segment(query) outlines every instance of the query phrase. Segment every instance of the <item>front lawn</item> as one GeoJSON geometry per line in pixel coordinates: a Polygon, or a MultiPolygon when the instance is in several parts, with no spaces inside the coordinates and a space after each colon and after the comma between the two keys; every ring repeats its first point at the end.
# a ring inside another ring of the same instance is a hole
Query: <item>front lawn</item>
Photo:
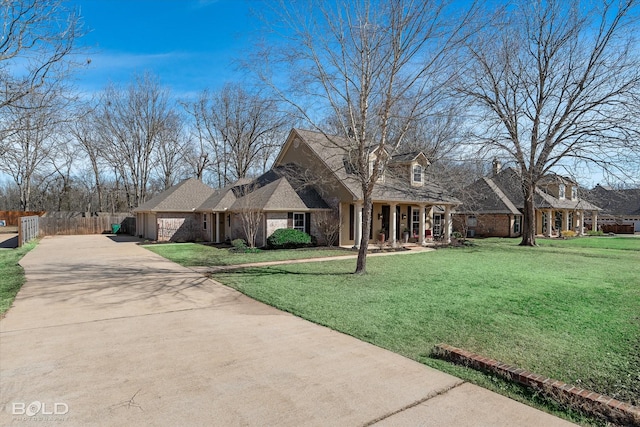
{"type": "Polygon", "coordinates": [[[357,253],[346,249],[309,248],[286,250],[263,250],[253,253],[234,253],[225,248],[218,248],[206,245],[193,243],[169,243],[165,244],[145,245],[144,247],[149,250],[184,266],[223,266],[262,262],[321,257],[348,255],[354,255],[357,253]]]}
{"type": "Polygon", "coordinates": [[[19,264],[20,259],[29,251],[34,248],[37,242],[33,241],[24,245],[20,248],[14,249],[0,249],[0,318],[9,309],[25,280],[24,270],[19,264]]]}
{"type": "Polygon", "coordinates": [[[432,347],[441,342],[469,350],[536,373],[596,391],[638,405],[640,401],[640,239],[591,237],[571,240],[542,240],[538,248],[518,247],[519,239],[489,239],[476,241],[474,246],[398,256],[368,258],[368,275],[353,275],[354,260],[251,268],[213,275],[215,279],[268,304],[488,387],[522,399],[527,393],[490,377],[429,357],[432,347]]]}

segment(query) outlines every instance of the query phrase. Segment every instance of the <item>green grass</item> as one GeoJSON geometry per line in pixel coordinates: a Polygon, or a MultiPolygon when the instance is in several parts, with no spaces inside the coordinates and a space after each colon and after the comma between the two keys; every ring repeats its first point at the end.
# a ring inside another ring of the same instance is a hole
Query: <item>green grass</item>
{"type": "Polygon", "coordinates": [[[434,345],[442,342],[469,350],[497,360],[636,404],[640,404],[640,239],[620,238],[583,238],[567,240],[540,241],[540,248],[518,247],[519,239],[488,239],[475,242],[477,246],[389,257],[368,258],[368,275],[353,275],[354,261],[339,261],[242,269],[235,272],[216,274],[214,278],[252,297],[312,321],[351,335],[492,389],[531,403],[538,396],[491,377],[429,357],[434,345]]]}
{"type": "Polygon", "coordinates": [[[36,246],[37,241],[33,241],[24,245],[20,248],[14,249],[6,249],[0,250],[0,316],[2,316],[11,306],[17,294],[25,280],[24,270],[19,264],[20,259],[29,251],[36,246]]]}
{"type": "Polygon", "coordinates": [[[253,253],[233,253],[225,248],[220,248],[194,243],[177,243],[173,244],[144,245],[147,249],[184,266],[221,266],[273,261],[345,255],[355,255],[356,253],[349,250],[339,249],[310,248],[286,250],[263,250],[253,253]]]}

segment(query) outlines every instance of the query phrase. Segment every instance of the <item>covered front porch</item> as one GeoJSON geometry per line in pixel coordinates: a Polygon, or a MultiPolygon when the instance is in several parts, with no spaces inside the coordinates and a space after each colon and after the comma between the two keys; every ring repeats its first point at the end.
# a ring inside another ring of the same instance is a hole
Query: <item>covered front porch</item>
{"type": "MultiPolygon", "coordinates": [[[[585,210],[577,210],[548,208],[546,209],[536,209],[536,234],[548,237],[562,237],[562,232],[569,231],[573,231],[579,236],[584,235],[585,229],[584,220],[585,210]]],[[[597,223],[598,211],[593,211],[592,216],[597,223]]]]}
{"type": "MultiPolygon", "coordinates": [[[[419,204],[381,201],[375,201],[372,207],[371,226],[369,232],[369,243],[374,243],[382,240],[393,247],[406,243],[424,245],[433,240],[450,241],[452,229],[452,205],[419,204]]],[[[359,246],[361,239],[363,203],[342,203],[340,207],[340,246],[359,246]]]]}

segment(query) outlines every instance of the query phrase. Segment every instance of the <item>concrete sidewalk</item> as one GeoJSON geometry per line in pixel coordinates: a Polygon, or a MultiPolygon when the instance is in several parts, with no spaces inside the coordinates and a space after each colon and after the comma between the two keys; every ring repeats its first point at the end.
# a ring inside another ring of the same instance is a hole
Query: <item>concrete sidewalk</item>
{"type": "Polygon", "coordinates": [[[28,280],[6,317],[0,321],[0,425],[22,425],[35,420],[41,425],[199,425],[356,426],[360,425],[563,426],[569,423],[400,356],[269,307],[139,247],[131,239],[102,236],[62,236],[45,239],[22,260],[28,280]]]}

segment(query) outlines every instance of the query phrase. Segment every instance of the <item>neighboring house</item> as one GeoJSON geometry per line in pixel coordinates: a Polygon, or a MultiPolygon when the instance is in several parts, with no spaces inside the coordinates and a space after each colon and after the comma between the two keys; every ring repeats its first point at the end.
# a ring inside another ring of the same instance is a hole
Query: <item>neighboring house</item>
{"type": "MultiPolygon", "coordinates": [[[[359,245],[363,204],[362,191],[349,157],[341,146],[346,140],[336,137],[329,138],[322,133],[292,129],[270,171],[251,181],[245,180],[216,191],[195,180],[188,180],[168,190],[134,210],[138,219],[138,235],[154,240],[183,240],[187,230],[198,239],[215,242],[244,237],[247,224],[257,221],[256,244],[262,247],[269,235],[279,228],[295,228],[315,236],[320,244],[325,243],[323,238],[334,228],[339,246],[359,245]],[[161,223],[172,219],[173,234],[161,223]]],[[[448,242],[451,232],[451,212],[460,202],[427,178],[428,161],[424,154],[417,152],[392,155],[386,151],[382,155],[389,156],[388,168],[374,187],[372,225],[369,236],[371,242],[377,241],[379,231],[384,231],[385,236],[392,245],[401,240],[406,229],[412,242],[424,243],[427,238],[439,237],[448,242]]],[[[371,166],[377,153],[371,152],[371,166]]]]}
{"type": "MultiPolygon", "coordinates": [[[[609,187],[598,185],[594,188],[586,192],[585,197],[591,202],[602,208],[598,221],[599,225],[633,225],[634,232],[640,232],[640,188],[630,189],[615,190],[609,187]]],[[[591,225],[592,219],[586,217],[586,223],[591,225]]]]}
{"type": "MultiPolygon", "coordinates": [[[[522,234],[522,212],[524,208],[524,200],[519,172],[511,167],[502,170],[499,162],[494,160],[492,176],[479,179],[464,189],[458,196],[463,202],[454,216],[454,228],[470,237],[516,237],[522,234]]],[[[554,174],[549,174],[539,181],[534,200],[535,212],[536,234],[547,236],[559,236],[562,231],[572,230],[580,234],[584,233],[584,224],[585,212],[596,218],[600,208],[578,197],[578,184],[569,178],[554,174]]]]}

